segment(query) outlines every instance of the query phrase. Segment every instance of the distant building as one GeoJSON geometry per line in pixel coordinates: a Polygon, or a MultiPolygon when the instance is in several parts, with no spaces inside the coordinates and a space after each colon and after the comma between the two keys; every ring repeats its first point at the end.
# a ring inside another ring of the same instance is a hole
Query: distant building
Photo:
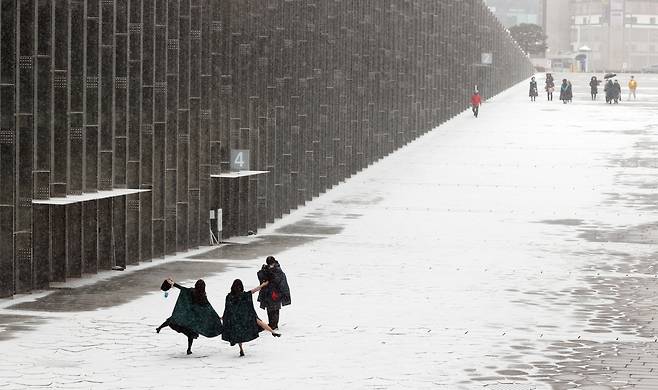
{"type": "Polygon", "coordinates": [[[570,4],[571,0],[542,0],[542,25],[547,36],[547,57],[554,57],[572,52],[571,41],[571,21],[570,4]]]}
{"type": "Polygon", "coordinates": [[[617,71],[628,70],[638,70],[649,65],[658,64],[658,55],[656,51],[658,39],[658,0],[543,0],[544,10],[544,25],[548,38],[548,58],[560,59],[560,63],[566,64],[569,57],[573,58],[577,68],[581,70],[594,70],[598,71],[611,70],[617,71]]]}
{"type": "Polygon", "coordinates": [[[525,23],[542,25],[541,6],[543,0],[485,0],[485,3],[498,18],[505,27],[510,27],[518,24],[525,23]]]}

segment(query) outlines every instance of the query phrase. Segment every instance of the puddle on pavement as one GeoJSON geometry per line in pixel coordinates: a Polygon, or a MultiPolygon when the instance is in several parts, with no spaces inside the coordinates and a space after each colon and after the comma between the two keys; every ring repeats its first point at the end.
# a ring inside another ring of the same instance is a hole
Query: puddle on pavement
{"type": "Polygon", "coordinates": [[[50,312],[80,312],[113,307],[128,303],[148,293],[158,292],[163,280],[170,276],[180,280],[192,280],[207,277],[221,272],[226,268],[225,264],[213,262],[171,262],[117,276],[111,279],[97,282],[88,286],[72,288],[60,288],[48,295],[30,302],[26,302],[10,306],[9,309],[18,310],[26,310],[50,312]]]}
{"type": "Polygon", "coordinates": [[[333,201],[333,203],[343,205],[362,205],[364,206],[377,204],[384,200],[384,198],[379,196],[353,196],[355,197],[343,198],[333,201]]]}
{"type": "Polygon", "coordinates": [[[649,224],[643,224],[621,228],[578,229],[580,230],[579,238],[592,242],[614,242],[623,243],[646,244],[655,244],[658,240],[658,223],[651,223],[649,224]]]}
{"type": "Polygon", "coordinates": [[[238,260],[248,260],[262,258],[263,260],[268,256],[273,254],[276,258],[276,254],[288,249],[299,246],[322,239],[324,237],[305,236],[271,235],[258,236],[248,243],[244,244],[236,243],[229,243],[199,255],[191,256],[187,258],[199,260],[215,260],[219,259],[238,260]]]}
{"type": "Polygon", "coordinates": [[[38,326],[47,322],[47,319],[43,317],[38,317],[21,315],[5,314],[0,314],[0,341],[7,340],[17,336],[18,332],[34,330],[38,326]]]}
{"type": "Polygon", "coordinates": [[[580,219],[556,219],[552,220],[545,220],[537,221],[540,223],[557,225],[576,226],[581,225],[585,222],[584,221],[580,219]]]}
{"type": "Polygon", "coordinates": [[[320,223],[309,218],[305,218],[297,222],[276,229],[276,233],[285,234],[321,235],[332,235],[339,234],[343,230],[343,226],[338,226],[320,223]]]}

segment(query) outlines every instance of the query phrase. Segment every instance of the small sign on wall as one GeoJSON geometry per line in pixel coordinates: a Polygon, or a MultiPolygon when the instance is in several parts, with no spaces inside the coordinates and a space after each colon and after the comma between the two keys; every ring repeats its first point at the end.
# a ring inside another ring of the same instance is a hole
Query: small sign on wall
{"type": "Polygon", "coordinates": [[[239,171],[250,170],[250,150],[236,149],[231,149],[231,162],[230,167],[231,171],[239,171]]]}
{"type": "Polygon", "coordinates": [[[491,53],[481,53],[481,64],[486,65],[492,65],[493,63],[493,54],[491,53]]]}

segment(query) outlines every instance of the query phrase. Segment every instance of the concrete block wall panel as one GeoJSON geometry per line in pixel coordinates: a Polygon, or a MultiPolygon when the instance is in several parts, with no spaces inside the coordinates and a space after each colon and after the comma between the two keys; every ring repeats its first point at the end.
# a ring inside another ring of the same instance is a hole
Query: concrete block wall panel
{"type": "Polygon", "coordinates": [[[0,56],[0,185],[0,297],[11,296],[15,291],[14,220],[16,188],[16,167],[15,163],[16,151],[16,120],[14,115],[16,111],[16,76],[17,72],[16,39],[16,2],[0,2],[0,56]]]}
{"type": "Polygon", "coordinates": [[[0,297],[10,296],[15,292],[14,219],[16,188],[16,167],[15,163],[16,151],[16,120],[14,115],[16,111],[16,68],[15,38],[16,34],[15,19],[16,11],[15,2],[1,2],[0,8],[0,60],[0,185],[0,297]]]}
{"type": "Polygon", "coordinates": [[[15,0],[0,4],[0,135],[0,296],[5,297],[119,265],[134,264],[208,244],[209,209],[223,208],[223,237],[256,231],[466,109],[473,85],[477,85],[487,99],[531,74],[530,63],[481,0],[450,1],[446,0],[330,0],[15,0]],[[123,188],[151,190],[143,193],[58,206],[32,204],[33,199],[48,199],[123,188]],[[239,148],[251,150],[251,170],[267,170],[269,174],[238,179],[210,178],[230,169],[230,150],[239,148]],[[493,66],[479,65],[481,52],[493,52],[493,66]]]}
{"type": "Polygon", "coordinates": [[[66,273],[66,277],[81,277],[83,268],[82,263],[83,259],[82,244],[82,206],[81,202],[65,206],[66,212],[66,233],[65,237],[66,247],[66,264],[67,268],[66,273]]]}

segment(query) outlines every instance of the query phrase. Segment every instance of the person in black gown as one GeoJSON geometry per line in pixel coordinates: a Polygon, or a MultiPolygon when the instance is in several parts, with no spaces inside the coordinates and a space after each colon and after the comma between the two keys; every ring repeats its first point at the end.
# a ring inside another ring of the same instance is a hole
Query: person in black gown
{"type": "Polygon", "coordinates": [[[259,335],[261,329],[269,332],[275,337],[280,337],[281,335],[273,330],[270,326],[258,318],[254,309],[252,295],[262,289],[269,282],[265,282],[253,289],[245,292],[241,279],[236,279],[231,286],[231,290],[226,297],[224,313],[222,317],[224,322],[224,327],[222,335],[222,339],[229,342],[231,346],[238,344],[239,348],[239,355],[244,357],[243,343],[256,339],[259,335]]]}
{"type": "Polygon", "coordinates": [[[194,288],[187,288],[179,285],[170,278],[164,282],[181,290],[171,316],[155,329],[158,334],[163,327],[169,327],[175,331],[183,334],[187,336],[188,342],[187,355],[192,354],[191,348],[194,339],[198,338],[199,334],[210,338],[218,336],[222,333],[223,328],[221,319],[207,299],[205,288],[205,282],[200,279],[196,282],[194,288]]]}

